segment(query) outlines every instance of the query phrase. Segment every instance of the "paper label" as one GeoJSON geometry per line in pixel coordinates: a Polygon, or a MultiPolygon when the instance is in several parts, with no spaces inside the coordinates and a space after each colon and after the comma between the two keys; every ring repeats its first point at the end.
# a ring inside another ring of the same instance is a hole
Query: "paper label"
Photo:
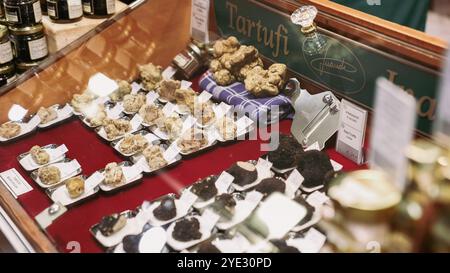
{"type": "Polygon", "coordinates": [[[172,79],[172,78],[175,74],[177,72],[176,68],[172,67],[173,66],[169,66],[162,72],[162,76],[165,80],[169,80],[172,79]]]}
{"type": "Polygon", "coordinates": [[[245,200],[249,202],[254,204],[258,204],[262,199],[264,195],[261,193],[256,191],[252,191],[246,194],[245,200]]]}
{"type": "Polygon", "coordinates": [[[5,13],[6,20],[9,22],[19,22],[19,19],[18,14],[16,10],[11,10],[11,8],[10,8],[6,10],[5,13]]]}
{"type": "Polygon", "coordinates": [[[102,105],[106,103],[109,99],[109,97],[103,96],[97,98],[92,102],[98,104],[102,104],[102,105]]]}
{"type": "Polygon", "coordinates": [[[271,162],[261,158],[259,158],[257,163],[256,168],[258,172],[258,178],[266,178],[271,176],[271,171],[272,164],[271,162]]]}
{"type": "Polygon", "coordinates": [[[358,164],[363,164],[363,151],[367,119],[368,112],[344,99],[341,102],[341,110],[338,134],[336,145],[336,150],[343,155],[358,164]]]}
{"type": "Polygon", "coordinates": [[[65,144],[63,144],[53,149],[51,149],[47,152],[49,152],[51,158],[55,159],[60,157],[64,155],[68,150],[68,149],[65,144]]]}
{"type": "Polygon", "coordinates": [[[192,83],[193,82],[189,81],[182,80],[181,83],[181,89],[187,89],[191,87],[192,83]]]}
{"type": "Polygon", "coordinates": [[[134,83],[131,83],[131,89],[132,87],[131,94],[137,94],[139,90],[140,91],[142,89],[142,85],[136,82],[132,82],[134,83]]]}
{"type": "Polygon", "coordinates": [[[302,238],[290,239],[286,241],[287,245],[297,248],[300,252],[305,253],[318,253],[325,243],[327,237],[312,227],[306,234],[304,238],[302,238]]]}
{"type": "Polygon", "coordinates": [[[208,43],[209,41],[208,23],[210,2],[209,0],[192,0],[191,19],[191,37],[200,42],[208,43]]]}
{"type": "Polygon", "coordinates": [[[126,166],[122,167],[123,174],[126,180],[126,181],[130,181],[134,179],[142,173],[141,166],[137,164],[135,164],[131,166],[126,166]]]}
{"type": "Polygon", "coordinates": [[[218,178],[215,183],[216,188],[217,188],[219,193],[226,193],[228,190],[234,179],[234,177],[225,171],[221,173],[221,174],[218,178]]]}
{"type": "Polygon", "coordinates": [[[81,17],[83,13],[81,0],[67,0],[68,6],[69,19],[77,18],[81,17]]]}
{"type": "Polygon", "coordinates": [[[48,16],[55,17],[57,17],[56,12],[57,7],[57,3],[47,2],[47,10],[48,16]]]}
{"type": "Polygon", "coordinates": [[[13,61],[13,56],[11,44],[8,40],[7,42],[3,43],[0,44],[0,64],[3,64],[11,61],[12,59],[13,61]]]}
{"type": "Polygon", "coordinates": [[[299,173],[297,169],[294,169],[286,180],[285,182],[286,184],[285,194],[291,199],[295,197],[295,194],[300,186],[304,180],[304,177],[299,173]]]}
{"type": "Polygon", "coordinates": [[[189,116],[184,120],[181,133],[183,134],[185,132],[191,128],[196,124],[197,120],[197,119],[191,116],[189,116]]]}
{"type": "Polygon", "coordinates": [[[175,110],[176,105],[172,104],[171,102],[167,102],[163,108],[162,111],[165,116],[169,117],[175,110]]]}
{"type": "Polygon", "coordinates": [[[153,91],[149,91],[146,96],[146,104],[150,105],[154,103],[155,101],[159,96],[159,94],[153,91]]]}
{"type": "Polygon", "coordinates": [[[24,125],[25,127],[25,131],[30,131],[37,127],[41,122],[40,116],[36,114],[30,119],[28,123],[24,125]]]}
{"type": "Polygon", "coordinates": [[[58,164],[61,174],[61,179],[64,179],[69,177],[70,176],[71,176],[81,167],[78,161],[76,160],[72,160],[72,161],[60,164],[59,166],[58,164]]]}
{"type": "Polygon", "coordinates": [[[185,206],[190,207],[194,204],[198,197],[198,196],[194,194],[190,191],[188,190],[184,190],[181,196],[180,195],[179,201],[183,203],[185,206]]]}
{"type": "Polygon", "coordinates": [[[58,116],[61,117],[66,117],[73,113],[73,108],[68,104],[66,104],[62,109],[58,110],[58,116]]]}
{"type": "Polygon", "coordinates": [[[148,163],[145,157],[141,156],[143,157],[140,157],[138,161],[134,164],[139,168],[140,172],[143,172],[149,169],[148,163]]]}
{"type": "Polygon", "coordinates": [[[115,0],[106,0],[107,15],[108,14],[114,14],[115,12],[115,0]]]}
{"type": "Polygon", "coordinates": [[[402,190],[406,187],[407,165],[407,159],[405,155],[406,148],[408,147],[413,137],[416,119],[416,103],[415,99],[400,88],[386,79],[381,78],[377,80],[376,98],[375,103],[372,133],[371,138],[370,164],[372,168],[378,169],[382,169],[393,178],[398,189],[402,190]]]}
{"type": "Polygon", "coordinates": [[[231,107],[231,106],[223,102],[220,103],[220,104],[214,107],[214,111],[217,119],[219,119],[226,115],[230,111],[231,107]]]}
{"type": "Polygon", "coordinates": [[[206,230],[210,231],[216,224],[220,218],[220,216],[214,212],[213,211],[212,209],[206,209],[202,215],[201,217],[202,219],[202,223],[204,224],[205,230],[206,230]]]}
{"type": "Polygon", "coordinates": [[[329,197],[325,194],[319,191],[316,191],[312,193],[306,198],[306,200],[312,207],[318,208],[322,207],[323,204],[329,200],[329,197]]]}
{"type": "Polygon", "coordinates": [[[104,179],[104,175],[102,173],[98,172],[94,172],[90,177],[86,179],[85,184],[85,192],[89,192],[99,185],[104,179]]]}
{"type": "Polygon", "coordinates": [[[36,60],[44,57],[48,55],[47,41],[45,35],[44,37],[34,40],[28,41],[29,51],[30,57],[32,60],[36,60]]]}
{"type": "Polygon", "coordinates": [[[40,3],[40,1],[36,1],[38,2],[33,3],[33,8],[35,20],[36,23],[40,22],[42,19],[42,13],[40,3]]]}
{"type": "Polygon", "coordinates": [[[200,103],[204,103],[210,100],[212,96],[212,94],[206,91],[203,91],[197,98],[197,102],[200,103]]]}
{"type": "Polygon", "coordinates": [[[84,2],[83,5],[83,11],[87,13],[91,13],[92,11],[91,5],[90,2],[84,2]]]}
{"type": "Polygon", "coordinates": [[[119,103],[114,106],[115,107],[110,108],[106,108],[106,110],[105,110],[107,114],[108,118],[114,119],[118,119],[119,118],[121,114],[124,110],[123,104],[119,103]]]}
{"type": "Polygon", "coordinates": [[[136,114],[131,120],[130,123],[133,131],[137,130],[138,128],[141,124],[143,120],[143,119],[140,115],[136,114]]]}
{"type": "Polygon", "coordinates": [[[163,154],[163,158],[169,163],[173,161],[176,158],[180,151],[178,146],[176,142],[174,142],[166,149],[163,154]]]}
{"type": "Polygon", "coordinates": [[[149,143],[153,143],[155,141],[159,140],[159,138],[153,134],[151,133],[149,133],[144,136],[144,137],[149,143]]]}
{"type": "Polygon", "coordinates": [[[14,197],[15,198],[17,199],[17,197],[30,191],[34,189],[27,183],[27,182],[19,173],[19,172],[14,168],[8,170],[1,173],[0,174],[0,179],[5,186],[11,193],[14,197]]]}

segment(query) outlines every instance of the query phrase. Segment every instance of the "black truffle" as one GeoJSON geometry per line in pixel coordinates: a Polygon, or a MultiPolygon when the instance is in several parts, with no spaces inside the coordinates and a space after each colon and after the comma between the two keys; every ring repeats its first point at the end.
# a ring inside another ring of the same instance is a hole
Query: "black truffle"
{"type": "Polygon", "coordinates": [[[139,243],[141,239],[142,235],[143,234],[138,234],[140,235],[128,235],[124,237],[122,241],[123,245],[123,250],[127,253],[139,253],[139,243]]]}
{"type": "Polygon", "coordinates": [[[254,188],[258,192],[262,193],[264,198],[275,192],[277,192],[284,193],[285,191],[286,184],[281,180],[276,178],[267,178],[263,180],[254,188]]]}
{"type": "Polygon", "coordinates": [[[206,242],[202,243],[201,243],[198,248],[197,253],[221,253],[221,251],[209,241],[206,242]]]}
{"type": "Polygon", "coordinates": [[[298,163],[297,169],[304,178],[305,179],[302,184],[303,188],[311,189],[323,186],[328,183],[331,177],[330,172],[333,172],[333,168],[331,164],[330,160],[327,154],[323,152],[315,150],[311,150],[303,153],[300,157],[298,163]]]}
{"type": "Polygon", "coordinates": [[[186,218],[176,222],[176,223],[172,234],[173,238],[177,240],[182,242],[186,242],[199,239],[203,236],[200,232],[200,225],[199,221],[195,218],[186,218]]]}
{"type": "Polygon", "coordinates": [[[167,221],[176,217],[177,212],[175,202],[173,197],[167,196],[162,199],[158,207],[156,207],[153,211],[154,216],[159,220],[163,221],[167,221]]]}
{"type": "Polygon", "coordinates": [[[233,196],[230,194],[225,193],[220,195],[215,198],[215,204],[218,208],[222,209],[222,208],[226,210],[227,212],[232,213],[234,212],[234,209],[236,205],[236,202],[233,196]]]}
{"type": "Polygon", "coordinates": [[[109,236],[117,232],[125,226],[126,222],[127,221],[125,216],[116,213],[111,215],[103,217],[100,222],[98,226],[99,231],[105,236],[109,236]]]}
{"type": "Polygon", "coordinates": [[[273,163],[273,166],[278,169],[286,169],[296,167],[300,155],[304,152],[303,148],[292,135],[280,135],[279,144],[278,148],[268,153],[268,160],[273,163]]]}
{"type": "Polygon", "coordinates": [[[299,195],[295,197],[294,200],[295,201],[304,207],[306,207],[305,208],[307,212],[305,216],[298,224],[300,226],[301,226],[309,222],[312,218],[315,211],[315,208],[308,203],[301,195],[299,195]]]}
{"type": "Polygon", "coordinates": [[[284,240],[271,240],[270,242],[278,249],[279,253],[300,253],[300,252],[297,248],[290,246],[288,246],[284,240]]]}
{"type": "Polygon", "coordinates": [[[201,199],[205,201],[210,199],[214,197],[217,193],[218,192],[214,182],[216,182],[218,177],[216,176],[210,176],[198,182],[193,185],[191,191],[195,194],[201,199]]]}
{"type": "Polygon", "coordinates": [[[227,172],[234,177],[234,179],[233,183],[238,185],[240,186],[244,186],[252,183],[256,181],[258,177],[258,174],[255,165],[252,164],[247,162],[238,161],[230,167],[227,172]]]}

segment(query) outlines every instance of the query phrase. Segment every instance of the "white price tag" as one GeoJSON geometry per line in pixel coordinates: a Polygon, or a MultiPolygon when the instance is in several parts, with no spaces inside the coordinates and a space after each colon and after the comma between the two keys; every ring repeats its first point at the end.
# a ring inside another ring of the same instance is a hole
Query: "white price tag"
{"type": "Polygon", "coordinates": [[[187,89],[191,87],[192,86],[192,82],[190,81],[188,81],[182,80],[180,84],[181,85],[180,89],[187,89]]]}
{"type": "Polygon", "coordinates": [[[132,82],[134,83],[131,83],[131,89],[132,87],[131,94],[137,94],[138,92],[138,91],[142,89],[142,85],[136,82],[132,82]]]}
{"type": "Polygon", "coordinates": [[[297,169],[294,169],[286,180],[286,184],[285,193],[291,199],[295,197],[295,194],[298,189],[303,182],[304,181],[304,177],[299,173],[297,169]]]}
{"type": "Polygon", "coordinates": [[[206,209],[202,215],[201,217],[204,225],[205,230],[206,230],[210,231],[216,224],[220,218],[221,217],[217,214],[211,209],[206,209]]]}
{"type": "Polygon", "coordinates": [[[138,168],[139,168],[140,172],[144,172],[145,170],[149,169],[148,163],[145,157],[142,156],[135,164],[138,168]]]}
{"type": "Polygon", "coordinates": [[[169,163],[176,158],[180,151],[176,142],[173,142],[166,150],[163,154],[163,158],[169,163]]]}
{"type": "Polygon", "coordinates": [[[149,91],[146,96],[146,104],[150,105],[154,103],[155,101],[159,96],[159,94],[153,91],[149,91]]]}
{"type": "Polygon", "coordinates": [[[39,115],[36,114],[30,119],[28,123],[24,125],[25,127],[25,131],[30,131],[37,127],[40,124],[41,120],[39,116],[39,115]]]}
{"type": "Polygon", "coordinates": [[[138,128],[141,124],[143,120],[143,119],[140,115],[136,114],[132,119],[130,122],[131,126],[133,131],[137,130],[138,128]]]}
{"type": "Polygon", "coordinates": [[[104,179],[104,175],[101,173],[97,171],[98,172],[94,172],[90,177],[86,179],[85,184],[85,192],[89,192],[99,185],[104,179]]]}
{"type": "Polygon", "coordinates": [[[74,173],[81,167],[78,161],[76,160],[72,160],[72,161],[59,165],[62,167],[60,168],[61,174],[61,178],[65,178],[72,175],[74,173]]]}
{"type": "Polygon", "coordinates": [[[115,92],[119,89],[119,87],[118,83],[105,75],[106,74],[100,73],[96,73],[96,74],[92,76],[89,80],[88,85],[88,90],[93,94],[100,97],[105,97],[107,101],[108,99],[109,101],[109,95],[115,92]]]}
{"type": "Polygon", "coordinates": [[[159,140],[159,138],[153,134],[151,133],[149,133],[144,136],[144,137],[149,143],[153,143],[154,141],[159,140]]]}
{"type": "Polygon", "coordinates": [[[131,166],[126,166],[122,167],[123,174],[127,182],[132,180],[141,174],[142,170],[140,165],[136,164],[135,164],[131,166]]]}
{"type": "Polygon", "coordinates": [[[14,197],[15,198],[32,190],[34,189],[27,183],[27,182],[19,173],[19,172],[14,168],[8,170],[1,173],[0,174],[0,179],[4,185],[11,193],[14,197]]]}
{"type": "Polygon", "coordinates": [[[108,118],[114,119],[118,119],[120,116],[120,115],[124,110],[123,104],[122,103],[118,103],[113,107],[108,109],[107,107],[106,111],[108,118]]]}
{"type": "Polygon", "coordinates": [[[212,95],[212,94],[206,91],[203,91],[197,98],[197,102],[200,103],[205,103],[211,99],[212,95]]]}
{"type": "Polygon", "coordinates": [[[247,192],[245,199],[247,201],[253,204],[257,204],[261,201],[264,196],[263,194],[257,191],[252,191],[248,193],[247,192]]]}
{"type": "Polygon", "coordinates": [[[54,149],[49,151],[51,158],[58,158],[65,154],[68,150],[68,147],[67,149],[66,145],[63,144],[54,149]]]}
{"type": "Polygon", "coordinates": [[[362,164],[364,160],[364,156],[363,151],[368,112],[344,99],[341,100],[341,110],[338,133],[336,145],[336,150],[343,155],[358,164],[362,164]]]}
{"type": "Polygon", "coordinates": [[[176,68],[172,67],[173,66],[169,66],[162,72],[162,76],[165,80],[169,80],[172,79],[176,72],[177,72],[176,68]]]}
{"type": "Polygon", "coordinates": [[[167,102],[163,108],[162,111],[165,116],[168,117],[175,111],[176,105],[172,104],[171,102],[167,102]]]}
{"type": "Polygon", "coordinates": [[[312,193],[306,198],[306,200],[312,207],[318,208],[322,207],[323,204],[329,200],[329,197],[325,194],[319,191],[316,191],[312,193]]]}
{"type": "Polygon", "coordinates": [[[228,173],[224,171],[221,174],[218,178],[215,183],[216,189],[217,187],[218,192],[227,192],[234,179],[234,177],[228,173]]]}
{"type": "Polygon", "coordinates": [[[209,14],[210,0],[192,0],[191,19],[191,36],[196,40],[201,42],[208,43],[209,41],[208,23],[209,19],[209,14]]]}
{"type": "Polygon", "coordinates": [[[182,130],[181,132],[182,134],[191,128],[196,124],[197,120],[197,119],[191,116],[188,116],[184,121],[182,126],[182,130]]]}
{"type": "Polygon", "coordinates": [[[406,149],[412,140],[416,121],[416,103],[415,99],[400,88],[386,79],[382,78],[377,80],[377,85],[373,124],[371,139],[371,147],[369,161],[372,168],[381,168],[393,178],[398,189],[403,191],[406,185],[407,165],[407,159],[405,155],[406,149]]]}
{"type": "Polygon", "coordinates": [[[180,197],[179,200],[181,203],[185,204],[186,207],[190,207],[194,204],[198,197],[198,196],[194,194],[190,191],[189,190],[185,190],[180,197]]]}
{"type": "Polygon", "coordinates": [[[68,116],[73,112],[73,108],[68,104],[66,104],[62,109],[58,110],[58,116],[60,117],[64,117],[68,116]]]}
{"type": "Polygon", "coordinates": [[[215,107],[214,106],[214,111],[217,119],[219,119],[226,115],[231,110],[231,106],[223,102],[220,103],[220,104],[215,107]]]}
{"type": "Polygon", "coordinates": [[[306,234],[304,238],[302,238],[290,239],[286,241],[287,245],[294,247],[300,250],[300,252],[305,253],[318,253],[321,249],[325,243],[326,239],[326,236],[315,229],[311,228],[306,234]]]}

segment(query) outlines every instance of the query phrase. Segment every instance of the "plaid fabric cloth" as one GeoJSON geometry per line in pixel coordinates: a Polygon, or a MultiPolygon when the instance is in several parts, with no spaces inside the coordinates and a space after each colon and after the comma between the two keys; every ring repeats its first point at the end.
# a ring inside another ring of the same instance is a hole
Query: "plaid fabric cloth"
{"type": "Polygon", "coordinates": [[[228,86],[218,86],[214,80],[212,73],[208,71],[200,78],[199,85],[202,89],[212,94],[215,99],[219,101],[222,101],[230,105],[234,106],[236,112],[248,115],[253,121],[257,121],[261,115],[261,122],[269,124],[273,122],[287,117],[293,110],[290,99],[286,96],[281,94],[274,97],[260,98],[256,98],[246,90],[244,84],[237,82],[228,86]],[[278,106],[279,108],[278,114],[276,111],[271,111],[271,106],[278,106]]]}

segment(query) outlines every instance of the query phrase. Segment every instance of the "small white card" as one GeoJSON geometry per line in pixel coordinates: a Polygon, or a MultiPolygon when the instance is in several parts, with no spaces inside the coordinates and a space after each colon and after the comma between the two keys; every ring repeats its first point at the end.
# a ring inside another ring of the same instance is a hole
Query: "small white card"
{"type": "Polygon", "coordinates": [[[320,232],[313,228],[309,229],[304,238],[300,238],[290,239],[286,241],[287,245],[297,248],[301,253],[318,253],[321,249],[325,243],[326,239],[326,236],[320,232]]]}
{"type": "Polygon", "coordinates": [[[299,173],[297,169],[294,169],[286,180],[285,182],[286,184],[285,193],[288,197],[292,199],[295,198],[295,194],[298,189],[304,180],[304,177],[299,173]]]}
{"type": "Polygon", "coordinates": [[[171,66],[169,66],[162,72],[162,76],[165,80],[169,80],[172,79],[175,74],[177,71],[177,69],[171,66]]]}
{"type": "Polygon", "coordinates": [[[131,85],[132,91],[131,89],[131,94],[136,94],[138,91],[142,89],[142,88],[141,84],[134,82],[131,85]]]}
{"type": "Polygon", "coordinates": [[[51,150],[49,151],[51,159],[52,158],[58,158],[63,155],[68,151],[68,149],[64,143],[53,150],[51,150]]]}
{"type": "Polygon", "coordinates": [[[118,119],[120,116],[120,115],[124,110],[123,104],[122,103],[118,103],[113,107],[108,109],[107,107],[106,110],[106,111],[108,118],[114,119],[118,119]]]}
{"type": "Polygon", "coordinates": [[[142,170],[140,164],[135,164],[131,166],[126,166],[122,167],[123,173],[124,176],[126,181],[130,181],[134,179],[142,173],[142,170]]]}
{"type": "Polygon", "coordinates": [[[139,169],[141,173],[142,172],[143,172],[149,168],[148,163],[145,157],[142,156],[135,164],[139,169]]]}
{"type": "Polygon", "coordinates": [[[41,122],[41,118],[36,114],[30,119],[28,123],[24,124],[25,130],[23,131],[30,131],[37,127],[41,122]]]}
{"type": "Polygon", "coordinates": [[[205,230],[206,230],[210,231],[216,224],[220,218],[221,217],[217,214],[211,209],[206,209],[202,215],[201,218],[202,218],[202,222],[204,225],[205,230]]]}
{"type": "Polygon", "coordinates": [[[341,111],[336,146],[336,151],[358,164],[362,164],[364,160],[364,153],[363,151],[368,112],[352,103],[342,98],[341,105],[341,111]]]}
{"type": "Polygon", "coordinates": [[[182,80],[180,84],[181,85],[180,89],[187,89],[191,87],[192,86],[192,82],[190,81],[188,81],[182,80]]]}
{"type": "Polygon", "coordinates": [[[131,126],[133,131],[136,131],[143,121],[143,118],[139,115],[138,114],[134,115],[134,116],[130,122],[131,126]]]}
{"type": "Polygon", "coordinates": [[[221,174],[218,178],[215,183],[216,189],[217,187],[218,192],[226,193],[228,190],[234,179],[234,177],[227,172],[223,171],[221,174]]]}
{"type": "Polygon", "coordinates": [[[197,102],[200,103],[205,103],[211,99],[212,95],[212,94],[206,91],[203,91],[197,98],[197,102]]]}
{"type": "Polygon", "coordinates": [[[184,121],[182,127],[181,134],[182,134],[191,128],[196,124],[197,120],[197,119],[191,116],[188,116],[184,121]]]}
{"type": "Polygon", "coordinates": [[[325,194],[324,193],[319,191],[316,191],[312,193],[306,198],[306,200],[312,207],[318,208],[322,207],[323,204],[329,200],[329,197],[325,194]]]}
{"type": "Polygon", "coordinates": [[[73,108],[68,104],[66,104],[62,109],[58,110],[58,116],[60,117],[64,117],[68,116],[73,112],[73,108]]]}
{"type": "Polygon", "coordinates": [[[154,141],[159,140],[159,138],[153,134],[151,133],[149,133],[144,136],[144,137],[149,143],[153,143],[154,141]]]}
{"type": "Polygon", "coordinates": [[[409,145],[413,137],[416,120],[416,102],[414,97],[406,93],[399,87],[384,78],[379,78],[377,82],[376,96],[373,121],[373,127],[371,133],[371,144],[369,157],[369,161],[372,168],[382,169],[390,175],[394,180],[396,185],[399,190],[404,190],[406,186],[407,166],[408,163],[405,154],[406,149],[409,145]]]}
{"type": "Polygon", "coordinates": [[[14,197],[15,198],[17,199],[17,197],[30,191],[34,189],[27,183],[27,182],[19,173],[19,172],[14,168],[8,170],[1,173],[0,174],[0,179],[5,186],[11,193],[14,197]]]}
{"type": "Polygon", "coordinates": [[[149,91],[146,96],[146,104],[150,105],[154,103],[155,101],[159,96],[159,94],[153,91],[149,91]]]}
{"type": "Polygon", "coordinates": [[[94,172],[91,176],[86,179],[85,184],[85,192],[89,192],[99,185],[104,179],[104,175],[101,173],[97,171],[98,172],[94,172]]]}
{"type": "Polygon", "coordinates": [[[179,199],[180,202],[184,203],[187,207],[191,207],[195,202],[198,198],[198,196],[194,194],[190,191],[188,190],[184,190],[179,199]]]}
{"type": "Polygon", "coordinates": [[[176,142],[174,142],[164,151],[163,156],[163,158],[169,163],[176,158],[180,151],[176,142]]]}
{"type": "Polygon", "coordinates": [[[210,0],[192,0],[191,19],[191,37],[200,42],[207,43],[209,42],[209,35],[208,28],[209,14],[210,0]]]}
{"type": "Polygon", "coordinates": [[[167,102],[163,108],[162,111],[165,116],[168,117],[175,111],[176,105],[172,104],[171,102],[167,102]]]}
{"type": "Polygon", "coordinates": [[[229,105],[223,102],[222,102],[214,108],[214,111],[217,119],[219,119],[226,115],[230,111],[232,107],[229,105]]]}
{"type": "Polygon", "coordinates": [[[79,162],[75,159],[69,162],[59,165],[61,166],[60,170],[62,179],[66,178],[70,176],[80,168],[82,167],[80,166],[79,162]]]}
{"type": "Polygon", "coordinates": [[[119,87],[116,81],[111,79],[102,73],[96,73],[96,74],[92,76],[89,80],[88,85],[88,90],[92,93],[100,97],[106,97],[108,96],[119,89],[119,87]]]}

